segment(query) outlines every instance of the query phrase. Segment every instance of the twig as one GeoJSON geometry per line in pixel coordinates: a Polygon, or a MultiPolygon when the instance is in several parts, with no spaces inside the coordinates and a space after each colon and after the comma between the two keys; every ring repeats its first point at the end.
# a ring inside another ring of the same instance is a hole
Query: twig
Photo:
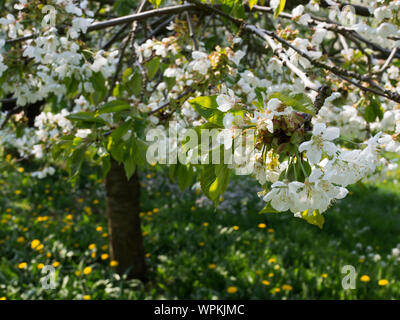
{"type": "Polygon", "coordinates": [[[196,37],[194,32],[193,27],[192,21],[188,11],[185,12],[188,26],[189,30],[189,34],[193,42],[193,43],[195,50],[198,50],[198,45],[196,37]]]}
{"type": "Polygon", "coordinates": [[[393,60],[398,50],[398,47],[394,47],[390,55],[387,59],[384,64],[377,72],[377,74],[383,73],[389,66],[393,60]]]}
{"type": "MultiPolygon", "coordinates": [[[[170,101],[164,103],[164,104],[157,108],[149,112],[148,111],[148,115],[151,115],[160,111],[168,106],[171,102],[171,100],[168,100],[170,101]]],[[[186,95],[190,93],[195,90],[191,87],[186,89],[181,93],[181,94],[177,96],[174,100],[179,100],[185,96],[186,95]]]]}

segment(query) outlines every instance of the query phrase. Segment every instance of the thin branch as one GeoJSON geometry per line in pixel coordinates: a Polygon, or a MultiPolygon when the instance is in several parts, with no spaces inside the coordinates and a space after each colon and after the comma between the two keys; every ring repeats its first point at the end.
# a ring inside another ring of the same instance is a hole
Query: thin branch
{"type": "Polygon", "coordinates": [[[384,64],[377,72],[379,74],[383,73],[389,66],[393,60],[398,50],[398,47],[394,47],[390,55],[387,59],[384,64]]]}
{"type": "MultiPolygon", "coordinates": [[[[166,102],[159,107],[149,112],[148,111],[148,115],[151,115],[156,113],[167,107],[171,102],[171,100],[167,101],[169,102],[166,102]]],[[[185,96],[195,90],[191,87],[186,89],[183,92],[177,96],[174,100],[179,100],[185,96]]]]}
{"type": "Polygon", "coordinates": [[[135,21],[145,20],[156,16],[168,14],[180,13],[195,8],[195,5],[191,4],[182,4],[184,5],[179,5],[151,10],[140,13],[125,16],[101,22],[96,22],[92,24],[88,27],[87,32],[98,30],[118,25],[135,21]]]}
{"type": "Polygon", "coordinates": [[[192,21],[190,15],[188,11],[185,12],[188,26],[189,30],[189,34],[193,42],[193,43],[195,50],[198,50],[198,45],[196,37],[194,32],[193,27],[192,21]]]}

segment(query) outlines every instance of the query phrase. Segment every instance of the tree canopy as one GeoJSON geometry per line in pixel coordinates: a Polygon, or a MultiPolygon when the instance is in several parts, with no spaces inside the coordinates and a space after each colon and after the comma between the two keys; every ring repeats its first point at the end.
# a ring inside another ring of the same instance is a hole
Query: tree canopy
{"type": "Polygon", "coordinates": [[[347,186],[367,178],[378,178],[397,166],[396,154],[400,153],[400,51],[400,1],[355,1],[348,3],[331,0],[291,1],[223,0],[206,1],[60,0],[2,1],[0,24],[0,97],[2,104],[0,120],[2,148],[15,148],[21,159],[36,158],[42,165],[41,170],[31,173],[39,178],[54,174],[54,167],[64,162],[73,181],[77,179],[83,161],[90,161],[102,167],[105,176],[109,170],[111,158],[122,164],[129,179],[137,169],[149,166],[168,167],[171,179],[184,189],[198,182],[204,194],[218,206],[232,174],[251,174],[260,184],[259,200],[265,202],[264,212],[290,212],[322,228],[324,220],[323,213],[337,199],[347,196],[347,186]]]}

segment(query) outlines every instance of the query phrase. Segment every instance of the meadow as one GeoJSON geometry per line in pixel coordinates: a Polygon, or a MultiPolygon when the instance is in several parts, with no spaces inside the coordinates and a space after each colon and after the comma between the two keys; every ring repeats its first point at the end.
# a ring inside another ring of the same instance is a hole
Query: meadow
{"type": "Polygon", "coordinates": [[[39,180],[31,177],[27,172],[33,169],[28,166],[14,166],[3,173],[0,183],[0,299],[250,299],[400,299],[400,293],[400,218],[400,186],[393,176],[377,184],[357,185],[351,188],[351,195],[340,201],[325,213],[325,223],[322,230],[289,213],[259,214],[263,201],[256,196],[257,184],[246,177],[233,177],[224,200],[217,209],[195,187],[182,193],[163,172],[147,172],[141,175],[142,193],[141,214],[149,281],[129,280],[115,273],[116,261],[110,261],[108,251],[107,219],[105,215],[104,188],[101,176],[89,167],[73,189],[67,177],[60,171],[54,176],[39,180]],[[56,289],[44,289],[41,284],[42,270],[45,265],[52,265],[56,270],[56,289]],[[354,266],[356,273],[356,289],[342,289],[342,267],[346,265],[354,266]]]}

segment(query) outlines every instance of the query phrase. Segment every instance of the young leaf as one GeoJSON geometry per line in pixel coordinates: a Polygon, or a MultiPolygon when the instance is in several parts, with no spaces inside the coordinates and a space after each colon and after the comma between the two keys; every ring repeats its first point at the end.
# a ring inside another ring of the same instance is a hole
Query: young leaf
{"type": "Polygon", "coordinates": [[[253,7],[253,6],[257,4],[258,0],[249,0],[248,4],[250,9],[251,11],[253,7]]]}
{"type": "Polygon", "coordinates": [[[312,224],[318,226],[321,230],[323,227],[323,223],[324,225],[325,220],[322,214],[320,214],[318,210],[313,211],[312,215],[308,215],[308,210],[305,211],[301,213],[302,217],[302,218],[308,222],[310,224],[312,224]]]}
{"type": "Polygon", "coordinates": [[[130,108],[130,106],[128,102],[127,101],[119,100],[115,100],[104,104],[103,106],[98,109],[97,113],[98,115],[108,113],[123,111],[131,109],[130,108]]]}
{"type": "Polygon", "coordinates": [[[290,106],[297,111],[313,115],[315,115],[315,112],[312,100],[305,94],[303,93],[295,93],[291,92],[288,90],[282,90],[284,91],[272,93],[269,97],[269,99],[276,98],[280,100],[281,102],[287,106],[290,106]]]}
{"type": "Polygon", "coordinates": [[[158,57],[156,57],[147,62],[145,66],[146,66],[148,78],[150,80],[152,80],[156,74],[159,68],[161,61],[162,60],[158,57]]]}
{"type": "Polygon", "coordinates": [[[216,101],[216,96],[201,96],[190,100],[189,102],[196,111],[209,122],[217,125],[223,127],[223,123],[224,113],[217,109],[218,105],[216,101]]]}
{"type": "Polygon", "coordinates": [[[275,9],[274,14],[274,18],[277,18],[282,11],[284,10],[286,2],[286,0],[280,0],[279,6],[275,9]]]}

